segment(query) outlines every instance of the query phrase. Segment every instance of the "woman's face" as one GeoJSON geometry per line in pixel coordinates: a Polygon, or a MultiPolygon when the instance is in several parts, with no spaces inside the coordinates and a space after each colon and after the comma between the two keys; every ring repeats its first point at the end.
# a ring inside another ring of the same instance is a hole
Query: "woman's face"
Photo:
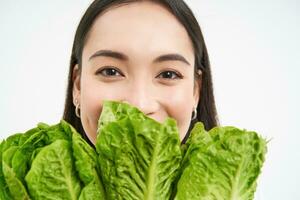
{"type": "Polygon", "coordinates": [[[97,124],[102,108],[103,100],[108,100],[125,101],[137,107],[148,116],[162,123],[168,117],[174,118],[177,122],[181,140],[183,139],[189,128],[193,110],[197,105],[199,98],[199,84],[194,85],[194,53],[191,41],[185,29],[176,18],[170,12],[160,5],[150,2],[138,2],[109,9],[95,20],[89,34],[83,50],[82,59],[82,69],[81,74],[78,70],[78,66],[75,66],[73,73],[73,96],[80,104],[80,109],[81,121],[84,129],[91,142],[95,143],[96,139],[97,124]]]}

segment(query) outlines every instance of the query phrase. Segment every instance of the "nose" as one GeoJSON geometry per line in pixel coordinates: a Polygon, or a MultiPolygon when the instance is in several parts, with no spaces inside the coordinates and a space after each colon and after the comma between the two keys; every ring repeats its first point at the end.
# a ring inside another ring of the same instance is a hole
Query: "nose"
{"type": "Polygon", "coordinates": [[[133,82],[131,83],[130,84],[128,88],[127,86],[128,91],[124,91],[124,97],[122,101],[130,104],[136,107],[140,110],[146,115],[153,115],[157,112],[159,108],[159,104],[155,96],[155,91],[151,87],[149,84],[137,82],[133,82]]]}

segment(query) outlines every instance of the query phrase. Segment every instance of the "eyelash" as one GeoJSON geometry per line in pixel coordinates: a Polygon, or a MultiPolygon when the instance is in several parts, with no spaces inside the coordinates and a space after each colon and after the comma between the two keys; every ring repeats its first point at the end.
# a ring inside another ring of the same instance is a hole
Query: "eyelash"
{"type": "MultiPolygon", "coordinates": [[[[155,77],[158,78],[160,77],[164,79],[174,80],[175,79],[182,79],[183,77],[179,72],[171,70],[167,70],[162,72],[157,76],[155,77]],[[171,78],[164,78],[160,76],[165,75],[166,75],[170,77],[170,72],[171,74],[171,78]],[[175,78],[173,77],[176,76],[175,78]]],[[[124,76],[124,74],[120,72],[117,68],[110,66],[106,66],[108,67],[103,67],[98,70],[97,70],[96,74],[100,74],[106,77],[110,77],[115,76],[117,75],[110,75],[104,74],[103,73],[108,71],[109,69],[111,73],[113,69],[114,70],[113,72],[114,74],[116,73],[121,74],[116,76],[124,76]]]]}

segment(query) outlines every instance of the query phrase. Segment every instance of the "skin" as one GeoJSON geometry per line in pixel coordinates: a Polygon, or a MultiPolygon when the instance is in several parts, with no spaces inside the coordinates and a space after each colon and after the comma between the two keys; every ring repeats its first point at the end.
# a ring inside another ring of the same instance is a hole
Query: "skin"
{"type": "Polygon", "coordinates": [[[88,35],[88,38],[83,49],[82,60],[82,68],[81,72],[76,64],[73,73],[73,93],[74,105],[76,98],[80,106],[80,114],[83,127],[90,141],[95,144],[96,139],[97,123],[101,113],[103,100],[111,100],[127,102],[137,107],[148,116],[162,123],[168,117],[174,118],[177,122],[179,132],[181,141],[187,132],[191,121],[192,113],[199,100],[199,90],[200,84],[194,80],[194,63],[195,59],[192,43],[183,25],[165,8],[157,3],[142,1],[126,5],[118,6],[110,9],[96,19],[88,35]],[[122,53],[128,58],[124,60],[106,55],[94,55],[101,50],[107,50],[122,53]],[[162,61],[154,61],[159,57],[168,54],[180,54],[187,62],[165,59],[162,61]]]}

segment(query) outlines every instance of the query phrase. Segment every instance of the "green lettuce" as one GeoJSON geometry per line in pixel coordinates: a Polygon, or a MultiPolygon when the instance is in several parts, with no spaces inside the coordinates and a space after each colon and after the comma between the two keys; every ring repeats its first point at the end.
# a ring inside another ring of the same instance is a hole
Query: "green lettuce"
{"type": "Polygon", "coordinates": [[[104,191],[99,174],[99,166],[95,150],[90,146],[72,126],[62,119],[60,123],[50,126],[44,123],[39,123],[37,127],[30,130],[24,133],[15,134],[1,142],[0,151],[1,160],[0,165],[0,200],[18,199],[78,199],[82,200],[93,199],[105,199],[104,191]]]}
{"type": "Polygon", "coordinates": [[[32,163],[31,168],[27,174],[25,178],[30,194],[33,199],[66,199],[74,200],[78,199],[80,192],[81,187],[79,178],[76,176],[76,172],[73,164],[71,146],[70,142],[63,140],[58,140],[43,148],[38,154],[32,163]]]}
{"type": "Polygon", "coordinates": [[[88,145],[84,139],[77,133],[73,127],[69,127],[72,129],[73,135],[72,139],[73,155],[75,159],[75,167],[81,180],[83,184],[82,190],[79,197],[79,200],[83,200],[96,199],[100,200],[105,199],[105,193],[100,176],[100,169],[96,152],[92,147],[88,145]]]}
{"type": "Polygon", "coordinates": [[[8,198],[12,197],[14,199],[29,199],[28,193],[27,193],[26,189],[22,183],[17,177],[11,166],[12,160],[14,154],[17,150],[17,146],[13,146],[8,149],[2,154],[2,166],[1,166],[4,179],[4,187],[8,189],[10,191],[4,191],[5,194],[4,195],[10,197],[8,198]]]}
{"type": "Polygon", "coordinates": [[[146,116],[136,108],[124,103],[110,102],[106,101],[104,105],[99,121],[99,127],[96,147],[98,154],[104,186],[109,199],[143,199],[147,200],[158,199],[169,199],[172,193],[172,185],[178,173],[182,157],[181,153],[179,136],[175,120],[171,119],[166,119],[163,125],[146,116]]]}
{"type": "Polygon", "coordinates": [[[196,123],[186,143],[181,145],[175,119],[167,118],[162,124],[148,117],[136,108],[128,104],[110,101],[104,101],[102,111],[98,124],[96,147],[90,146],[70,124],[63,120],[54,125],[39,123],[36,127],[25,132],[12,135],[0,143],[0,200],[23,200],[30,199],[35,200],[54,199],[87,200],[91,199],[108,200],[128,199],[139,200],[169,199],[182,200],[192,200],[197,199],[214,200],[253,199],[257,184],[257,179],[261,171],[267,149],[267,142],[255,132],[243,130],[233,127],[216,127],[211,130],[206,131],[202,122],[196,123]]]}
{"type": "MultiPolygon", "coordinates": [[[[0,162],[0,200],[11,200],[12,198],[11,196],[7,185],[5,179],[3,172],[2,162],[0,162]]],[[[4,141],[2,141],[0,145],[0,161],[2,161],[2,154],[4,145],[4,141]]]]}
{"type": "Polygon", "coordinates": [[[39,130],[34,128],[28,131],[24,134],[19,133],[11,136],[5,141],[2,142],[1,155],[2,153],[1,164],[1,181],[4,186],[3,197],[5,199],[29,199],[29,196],[27,191],[22,181],[19,176],[18,172],[22,171],[21,167],[20,169],[14,167],[15,161],[15,155],[19,153],[18,152],[20,145],[22,146],[25,140],[24,138],[28,138],[31,134],[39,130]],[[18,171],[14,171],[15,168],[18,171]]]}
{"type": "Polygon", "coordinates": [[[191,133],[191,136],[185,145],[186,151],[183,161],[181,171],[181,175],[177,187],[176,200],[197,199],[203,199],[216,200],[220,199],[233,200],[244,200],[253,199],[256,188],[256,181],[261,170],[265,158],[266,148],[266,140],[259,137],[257,133],[238,129],[234,127],[218,127],[214,128],[208,132],[205,131],[202,123],[197,123],[191,133]]]}

